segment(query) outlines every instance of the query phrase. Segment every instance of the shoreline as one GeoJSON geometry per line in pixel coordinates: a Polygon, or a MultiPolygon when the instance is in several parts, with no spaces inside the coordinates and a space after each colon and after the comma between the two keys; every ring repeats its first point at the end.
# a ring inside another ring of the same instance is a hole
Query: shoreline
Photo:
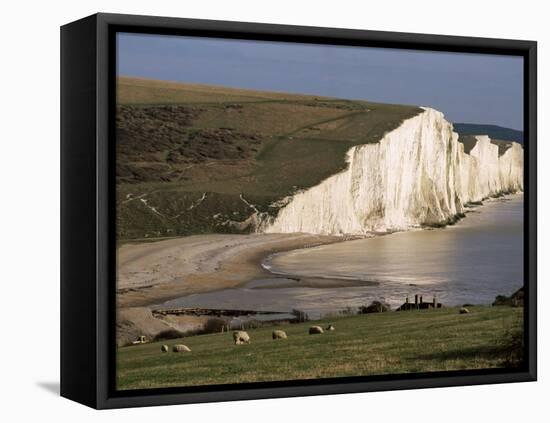
{"type": "Polygon", "coordinates": [[[117,248],[116,329],[117,345],[125,345],[143,335],[152,340],[160,334],[176,331],[183,333],[194,330],[207,323],[207,319],[200,316],[183,316],[179,318],[161,319],[153,316],[152,307],[169,300],[197,293],[204,293],[239,287],[259,278],[278,278],[261,266],[262,259],[270,254],[349,240],[349,237],[302,234],[272,234],[234,235],[210,234],[178,238],[146,243],[127,243],[117,248]]]}
{"type": "Polygon", "coordinates": [[[150,243],[129,244],[119,247],[117,254],[118,265],[117,286],[117,308],[152,306],[181,296],[239,287],[248,283],[257,278],[268,277],[279,278],[261,265],[263,258],[273,254],[341,242],[358,238],[304,234],[281,234],[227,235],[209,234],[178,238],[150,243]],[[199,247],[199,252],[192,251],[192,247],[199,247]],[[150,277],[156,278],[154,283],[150,277]]]}
{"type": "MultiPolygon", "coordinates": [[[[378,281],[317,276],[302,276],[273,271],[264,264],[273,256],[296,250],[313,248],[325,245],[405,232],[406,231],[358,236],[295,234],[216,234],[198,235],[147,242],[128,242],[117,247],[117,338],[128,340],[142,333],[153,337],[164,331],[173,330],[185,331],[189,329],[190,322],[197,326],[198,319],[181,318],[168,321],[152,316],[151,309],[167,301],[190,295],[243,287],[254,280],[263,279],[294,279],[287,285],[317,288],[328,288],[379,285],[378,281]]],[[[468,209],[472,211],[495,201],[505,201],[508,196],[491,198],[482,205],[468,209]]],[[[446,228],[413,228],[410,230],[437,230],[446,228]]],[[[277,287],[286,287],[284,283],[277,283],[277,287]]],[[[257,285],[254,289],[265,288],[257,285]]]]}
{"type": "MultiPolygon", "coordinates": [[[[364,236],[358,236],[345,240],[346,242],[364,239],[371,239],[386,236],[396,235],[416,231],[431,231],[450,230],[468,222],[468,215],[472,213],[481,213],[483,208],[489,205],[503,201],[510,201],[517,197],[524,195],[523,191],[513,193],[501,194],[485,198],[478,203],[470,203],[466,205],[464,211],[455,215],[456,220],[443,225],[431,225],[412,227],[405,230],[395,230],[384,232],[374,232],[364,236]]],[[[306,279],[329,280],[339,281],[343,283],[348,282],[353,282],[357,285],[365,284],[380,285],[379,281],[369,281],[351,277],[347,278],[337,278],[318,275],[316,276],[306,277],[292,273],[288,273],[281,271],[277,271],[272,269],[271,261],[275,256],[284,254],[291,251],[280,251],[265,256],[261,261],[261,266],[270,274],[276,277],[281,277],[289,279],[302,280],[306,279]]],[[[305,249],[306,248],[296,248],[294,251],[305,249]]],[[[339,284],[335,286],[348,286],[339,284]]],[[[320,243],[319,247],[323,246],[320,243]]],[[[255,289],[262,289],[258,287],[255,289]]]]}
{"type": "Polygon", "coordinates": [[[128,240],[117,248],[117,306],[123,307],[140,306],[152,306],[181,296],[243,286],[255,279],[265,277],[293,279],[297,281],[313,280],[336,281],[338,287],[345,283],[356,284],[378,284],[378,282],[351,278],[331,278],[320,276],[306,277],[272,270],[268,262],[275,256],[293,251],[313,248],[331,244],[386,236],[413,231],[426,231],[449,229],[467,221],[467,215],[491,203],[499,201],[509,201],[509,197],[523,195],[523,193],[515,193],[509,195],[487,198],[483,204],[468,207],[464,218],[455,224],[442,227],[419,227],[406,230],[364,235],[320,235],[303,233],[289,234],[214,234],[196,235],[141,242],[128,240]],[[176,273],[169,273],[179,266],[176,273]],[[198,247],[198,251],[187,251],[198,247]],[[146,261],[135,266],[135,262],[146,261]]]}

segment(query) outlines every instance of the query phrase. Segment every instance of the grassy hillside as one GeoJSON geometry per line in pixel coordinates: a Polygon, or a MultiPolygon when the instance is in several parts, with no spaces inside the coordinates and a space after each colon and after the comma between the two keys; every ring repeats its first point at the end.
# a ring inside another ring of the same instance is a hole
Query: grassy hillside
{"type": "Polygon", "coordinates": [[[421,111],[417,107],[384,104],[302,95],[266,92],[191,84],[186,84],[119,77],[117,91],[117,230],[120,239],[182,235],[215,232],[249,232],[255,224],[249,217],[255,213],[276,214],[283,198],[299,190],[310,187],[345,168],[345,152],[354,145],[376,142],[387,132],[421,111]]]}
{"type": "Polygon", "coordinates": [[[491,138],[506,141],[514,141],[523,144],[523,140],[524,136],[522,131],[512,129],[493,125],[474,124],[462,123],[454,123],[453,126],[455,131],[462,135],[487,135],[491,138]]]}
{"type": "Polygon", "coordinates": [[[279,327],[249,330],[251,345],[233,345],[231,333],[225,333],[195,336],[184,339],[119,348],[117,352],[117,385],[119,389],[130,389],[302,379],[456,370],[518,366],[520,358],[523,308],[499,307],[469,307],[470,314],[459,314],[457,308],[407,312],[392,312],[345,317],[330,321],[337,330],[318,335],[308,335],[308,327],[312,324],[325,326],[329,321],[288,325],[279,327]],[[185,353],[161,353],[161,344],[171,345],[184,342],[193,352],[185,353]],[[274,328],[287,331],[288,339],[273,341],[270,334],[274,328]]]}

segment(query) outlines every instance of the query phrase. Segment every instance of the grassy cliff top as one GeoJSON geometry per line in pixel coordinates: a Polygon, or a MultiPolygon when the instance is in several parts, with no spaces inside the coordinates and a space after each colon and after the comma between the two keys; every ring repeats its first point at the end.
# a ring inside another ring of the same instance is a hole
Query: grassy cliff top
{"type": "Polygon", "coordinates": [[[434,310],[378,313],[275,327],[248,330],[251,340],[250,345],[234,345],[231,333],[203,335],[120,348],[117,352],[117,388],[130,389],[286,380],[443,371],[512,367],[521,365],[521,344],[523,307],[469,307],[470,314],[459,314],[457,307],[434,310]],[[162,353],[160,349],[163,344],[171,345],[182,343],[191,348],[191,353],[162,353]],[[325,326],[330,323],[335,326],[336,331],[315,335],[308,335],[309,325],[325,326]],[[285,330],[289,339],[275,341],[270,338],[273,329],[285,330]]]}
{"type": "Polygon", "coordinates": [[[253,209],[241,200],[241,195],[263,212],[277,213],[273,203],[299,190],[311,187],[346,167],[346,152],[354,145],[378,142],[386,132],[393,130],[404,120],[423,111],[416,107],[314,96],[261,91],[120,77],[117,86],[117,179],[120,235],[125,238],[142,237],[149,232],[153,236],[225,231],[218,222],[203,221],[204,213],[221,216],[217,219],[243,221],[253,209]],[[206,198],[200,201],[201,209],[194,210],[194,205],[206,192],[206,198]]]}

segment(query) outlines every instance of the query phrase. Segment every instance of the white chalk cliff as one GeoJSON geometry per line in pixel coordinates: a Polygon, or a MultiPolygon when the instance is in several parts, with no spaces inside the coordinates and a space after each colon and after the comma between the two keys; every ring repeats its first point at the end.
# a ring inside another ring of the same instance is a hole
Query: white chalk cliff
{"type": "Polygon", "coordinates": [[[347,153],[347,169],[326,179],[317,185],[294,195],[270,222],[263,222],[261,232],[284,233],[301,232],[321,234],[362,234],[373,231],[404,230],[425,225],[439,224],[451,220],[464,211],[465,205],[495,195],[523,190],[523,147],[517,143],[511,143],[508,149],[499,157],[499,148],[486,136],[477,136],[475,146],[466,154],[450,122],[445,120],[443,113],[426,107],[423,112],[405,121],[396,129],[388,133],[377,143],[354,146],[347,153]]]}

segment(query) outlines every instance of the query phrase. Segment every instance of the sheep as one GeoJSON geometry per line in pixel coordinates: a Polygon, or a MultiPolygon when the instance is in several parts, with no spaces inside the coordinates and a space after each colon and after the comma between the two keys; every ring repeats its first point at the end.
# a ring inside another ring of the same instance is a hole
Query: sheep
{"type": "Polygon", "coordinates": [[[285,332],[281,330],[274,330],[272,333],[272,338],[273,340],[280,339],[287,339],[287,336],[285,332]]]}
{"type": "Polygon", "coordinates": [[[168,352],[169,350],[169,349],[168,345],[162,345],[161,347],[161,351],[164,352],[168,352]]]}
{"type": "Polygon", "coordinates": [[[177,344],[172,347],[173,352],[191,352],[191,349],[185,345],[181,344],[177,344]]]}
{"type": "Polygon", "coordinates": [[[461,307],[459,311],[460,314],[465,314],[469,313],[469,310],[467,308],[463,307],[461,307]]]}
{"type": "Polygon", "coordinates": [[[233,334],[233,339],[235,343],[235,345],[240,345],[245,343],[249,344],[250,342],[250,338],[247,332],[245,331],[234,331],[233,334]]]}
{"type": "Polygon", "coordinates": [[[322,327],[318,326],[311,326],[309,329],[309,333],[310,335],[315,334],[320,334],[324,333],[322,327]]]}
{"type": "Polygon", "coordinates": [[[132,344],[133,345],[137,345],[147,343],[147,339],[146,338],[144,335],[142,335],[138,337],[137,340],[133,341],[132,344]]]}
{"type": "Polygon", "coordinates": [[[331,324],[329,324],[326,329],[328,331],[334,331],[335,329],[335,327],[331,324]]]}

